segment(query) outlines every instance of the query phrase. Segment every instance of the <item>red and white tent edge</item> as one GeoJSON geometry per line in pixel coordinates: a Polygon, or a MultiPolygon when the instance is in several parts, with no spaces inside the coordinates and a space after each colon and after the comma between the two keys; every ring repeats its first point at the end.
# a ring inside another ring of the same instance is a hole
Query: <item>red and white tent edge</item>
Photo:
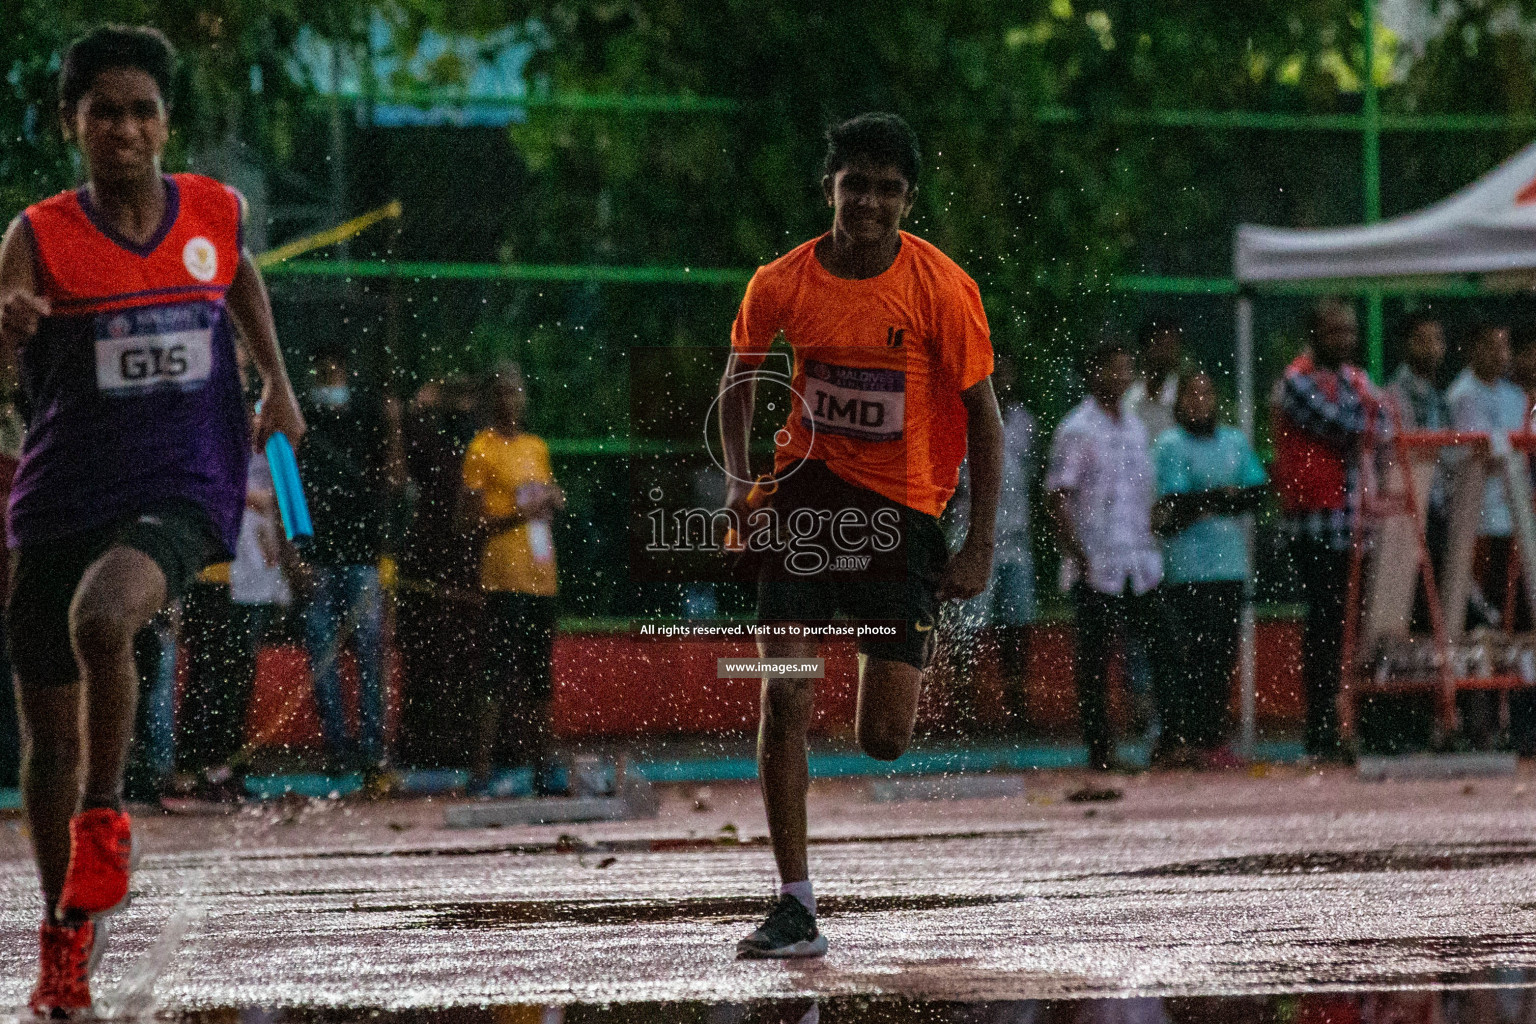
{"type": "Polygon", "coordinates": [[[1237,230],[1233,274],[1240,284],[1279,281],[1320,280],[1438,274],[1491,273],[1536,268],[1536,146],[1528,146],[1482,178],[1436,204],[1410,214],[1371,225],[1321,229],[1291,229],[1242,224],[1237,230]]]}

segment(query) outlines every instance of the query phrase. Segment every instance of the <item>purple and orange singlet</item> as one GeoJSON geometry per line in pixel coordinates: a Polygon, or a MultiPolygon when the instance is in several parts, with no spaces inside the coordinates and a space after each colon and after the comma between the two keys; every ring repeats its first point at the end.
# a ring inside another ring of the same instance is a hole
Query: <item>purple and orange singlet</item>
{"type": "Polygon", "coordinates": [[[60,194],[27,208],[40,290],[53,309],[20,353],[20,377],[27,408],[27,433],[10,503],[9,540],[14,548],[104,526],[168,499],[188,499],[203,507],[229,548],[237,535],[245,495],[249,431],[225,300],[241,259],[241,199],[232,189],[201,175],[165,176],[167,199],[164,222],[143,246],[122,237],[98,214],[85,187],[60,194]]]}

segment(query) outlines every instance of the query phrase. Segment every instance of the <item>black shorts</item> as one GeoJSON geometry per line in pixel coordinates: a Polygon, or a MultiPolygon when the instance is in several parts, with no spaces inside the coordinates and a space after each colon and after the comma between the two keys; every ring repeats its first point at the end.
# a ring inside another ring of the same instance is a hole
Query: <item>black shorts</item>
{"type": "Polygon", "coordinates": [[[851,624],[895,626],[894,638],[859,636],[857,649],[868,656],[923,668],[931,655],[933,632],[939,610],[938,589],[950,555],[938,519],[841,480],[821,460],[805,460],[779,476],[783,481],[771,500],[777,523],[788,542],[783,549],[767,552],[758,573],[757,616],[763,622],[822,624],[840,616],[851,624]],[[880,524],[861,529],[860,524],[880,524]]]}
{"type": "Polygon", "coordinates": [[[10,590],[6,608],[6,637],[14,672],[22,688],[35,688],[73,685],[79,674],[70,642],[69,609],[86,570],[113,546],[124,546],[143,552],[161,568],[166,580],[168,602],[178,599],[205,566],[229,557],[211,520],[204,510],[193,502],[177,500],[150,508],[107,526],[17,548],[13,552],[10,590]]]}

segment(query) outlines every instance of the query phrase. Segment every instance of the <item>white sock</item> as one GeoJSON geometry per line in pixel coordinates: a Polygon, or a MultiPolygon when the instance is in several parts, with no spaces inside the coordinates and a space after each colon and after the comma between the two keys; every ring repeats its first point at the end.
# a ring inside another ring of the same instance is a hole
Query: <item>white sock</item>
{"type": "Polygon", "coordinates": [[[810,913],[814,918],[816,911],[816,905],[811,880],[781,884],[780,893],[795,896],[810,913]]]}

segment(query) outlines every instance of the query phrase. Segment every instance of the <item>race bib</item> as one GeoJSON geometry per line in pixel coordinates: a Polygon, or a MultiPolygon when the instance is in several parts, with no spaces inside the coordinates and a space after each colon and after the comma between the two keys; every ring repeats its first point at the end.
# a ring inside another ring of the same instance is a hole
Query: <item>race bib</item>
{"type": "Polygon", "coordinates": [[[816,432],[868,441],[894,441],[903,437],[905,408],[905,372],[900,370],[844,367],[805,359],[804,365],[807,414],[802,411],[802,423],[816,432]]]}
{"type": "Polygon", "coordinates": [[[203,304],[143,308],[97,315],[95,330],[96,383],[101,394],[129,397],[161,389],[196,390],[209,380],[212,369],[212,311],[203,304]]]}

